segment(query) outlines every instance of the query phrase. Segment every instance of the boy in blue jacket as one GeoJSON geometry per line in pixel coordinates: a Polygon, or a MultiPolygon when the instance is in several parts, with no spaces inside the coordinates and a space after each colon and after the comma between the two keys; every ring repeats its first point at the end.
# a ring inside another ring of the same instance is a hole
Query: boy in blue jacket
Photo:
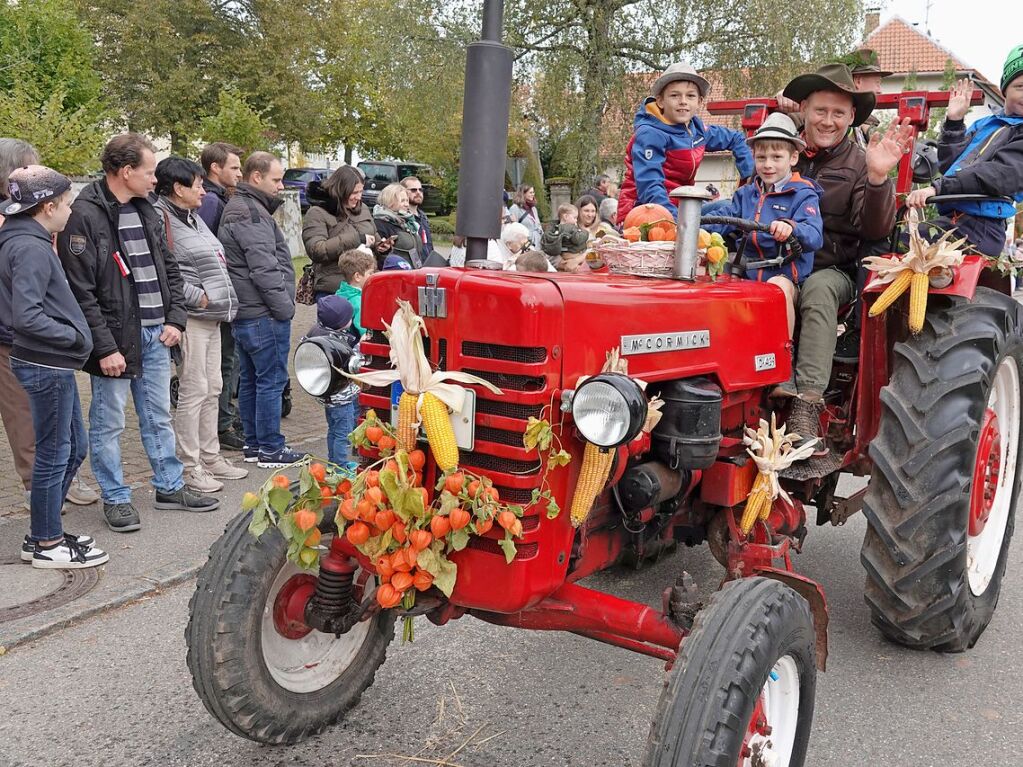
{"type": "MultiPolygon", "coordinates": [[[[1011,197],[1017,203],[1023,202],[1023,44],[1010,51],[1003,68],[1001,87],[1005,100],[1002,112],[975,121],[967,129],[964,119],[969,109],[972,85],[968,79],[960,80],[952,89],[938,148],[939,167],[943,174],[930,186],[910,192],[906,201],[908,207],[923,208],[934,195],[973,194],[1011,197]]],[[[931,239],[930,230],[940,232],[955,229],[977,252],[993,257],[1000,256],[1005,243],[1006,220],[1016,215],[1015,206],[1009,202],[989,201],[964,201],[938,204],[939,218],[923,223],[921,234],[931,239]]]]}
{"type": "Polygon", "coordinates": [[[675,206],[667,194],[676,187],[692,185],[705,152],[730,150],[733,154],[740,177],[747,180],[753,172],[753,159],[742,132],[714,125],[705,126],[696,113],[704,105],[710,84],[687,63],[670,65],[655,82],[651,90],[652,95],[641,104],[634,119],[634,132],[626,150],[626,173],[619,193],[617,221],[620,225],[635,205],[651,203],[661,204],[675,215],[675,206]]]}
{"type": "MultiPolygon", "coordinates": [[[[785,295],[790,339],[794,333],[795,307],[799,284],[812,272],[814,251],[823,246],[823,223],[820,211],[821,187],[812,180],[803,178],[793,171],[805,144],[796,131],[793,121],[785,114],[778,112],[771,115],[749,140],[752,147],[757,176],[752,183],[738,189],[728,205],[714,211],[714,215],[735,217],[757,221],[770,227],[770,234],[751,232],[739,246],[740,253],[744,247],[749,261],[769,260],[778,256],[781,244],[793,234],[802,248],[802,256],[785,266],[746,271],[747,279],[769,282],[779,287],[785,295]]],[[[709,224],[705,229],[725,234],[735,231],[733,227],[709,224]]]]}

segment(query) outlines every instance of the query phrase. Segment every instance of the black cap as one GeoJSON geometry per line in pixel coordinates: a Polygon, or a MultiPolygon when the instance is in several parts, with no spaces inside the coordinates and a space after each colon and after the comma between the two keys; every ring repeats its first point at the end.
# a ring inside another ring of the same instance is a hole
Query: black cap
{"type": "Polygon", "coordinates": [[[13,170],[8,179],[9,199],[0,204],[0,215],[9,216],[21,214],[32,210],[42,203],[57,198],[71,188],[71,181],[57,171],[41,165],[30,165],[13,170]]]}

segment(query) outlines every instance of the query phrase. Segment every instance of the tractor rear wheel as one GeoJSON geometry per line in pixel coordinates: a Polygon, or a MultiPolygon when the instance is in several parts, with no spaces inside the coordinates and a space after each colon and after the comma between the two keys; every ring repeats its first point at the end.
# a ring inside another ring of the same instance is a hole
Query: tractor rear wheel
{"type": "Polygon", "coordinates": [[[957,653],[973,646],[992,618],[997,603],[1013,530],[1019,490],[1021,447],[1021,381],[1023,370],[1023,310],[1013,298],[979,287],[972,302],[954,297],[929,310],[923,333],[895,346],[891,381],[882,391],[880,429],[869,450],[874,466],[863,509],[868,525],[860,557],[867,573],[865,595],[874,623],[889,640],[910,647],[957,653]]]}
{"type": "Polygon", "coordinates": [[[683,640],[681,651],[660,698],[647,745],[643,767],[761,767],[799,767],[804,764],[813,717],[816,677],[814,628],[808,603],[787,585],[766,578],[750,577],[726,584],[697,615],[692,633],[683,640]]]}
{"type": "Polygon", "coordinates": [[[300,570],[286,559],[287,543],[274,526],[257,539],[248,532],[250,514],[244,514],[231,521],[222,537],[211,548],[209,560],[200,572],[189,606],[190,619],[186,629],[187,661],[197,693],[209,712],[233,733],[261,743],[277,744],[298,742],[339,721],[369,687],[394,635],[394,611],[384,610],[336,638],[290,621],[283,608],[298,591],[315,587],[315,577],[300,570]]]}

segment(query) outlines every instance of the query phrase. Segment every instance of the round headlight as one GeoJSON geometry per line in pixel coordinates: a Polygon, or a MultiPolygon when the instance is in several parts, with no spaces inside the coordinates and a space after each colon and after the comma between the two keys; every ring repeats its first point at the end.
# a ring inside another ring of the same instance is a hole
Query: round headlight
{"type": "Polygon", "coordinates": [[[636,437],[645,422],[647,409],[647,400],[639,385],[625,375],[604,373],[588,379],[576,389],[572,402],[573,419],[578,430],[586,440],[600,447],[611,448],[627,443],[636,437]]]}
{"type": "Polygon", "coordinates": [[[312,396],[321,397],[329,396],[340,390],[349,380],[342,375],[340,371],[344,370],[349,372],[349,362],[353,355],[352,351],[345,342],[326,336],[320,336],[307,339],[299,344],[295,353],[294,362],[296,377],[302,389],[312,396]]]}

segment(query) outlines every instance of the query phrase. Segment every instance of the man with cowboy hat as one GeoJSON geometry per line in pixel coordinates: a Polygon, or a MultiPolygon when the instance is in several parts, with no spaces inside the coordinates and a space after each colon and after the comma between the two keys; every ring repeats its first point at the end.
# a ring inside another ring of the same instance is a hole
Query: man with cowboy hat
{"type": "MultiPolygon", "coordinates": [[[[888,175],[912,145],[910,125],[896,121],[882,134],[875,131],[865,149],[859,146],[849,137],[849,129],[863,124],[875,106],[875,93],[857,90],[849,66],[836,63],[823,66],[817,72],[796,77],[784,89],[783,96],[799,104],[803,123],[801,136],[807,147],[801,151],[796,169],[802,177],[816,180],[823,190],[821,205],[824,228],[824,245],[815,252],[813,271],[803,284],[799,299],[801,330],[794,368],[794,380],[778,386],[773,395],[793,398],[788,427],[803,436],[820,436],[819,417],[824,408],[823,394],[829,382],[837,337],[839,307],[853,301],[856,295],[856,278],[863,241],[877,240],[888,235],[894,224],[896,207],[894,186],[888,175]]],[[[792,468],[802,477],[821,475],[837,467],[838,456],[813,458],[792,468]]]]}

